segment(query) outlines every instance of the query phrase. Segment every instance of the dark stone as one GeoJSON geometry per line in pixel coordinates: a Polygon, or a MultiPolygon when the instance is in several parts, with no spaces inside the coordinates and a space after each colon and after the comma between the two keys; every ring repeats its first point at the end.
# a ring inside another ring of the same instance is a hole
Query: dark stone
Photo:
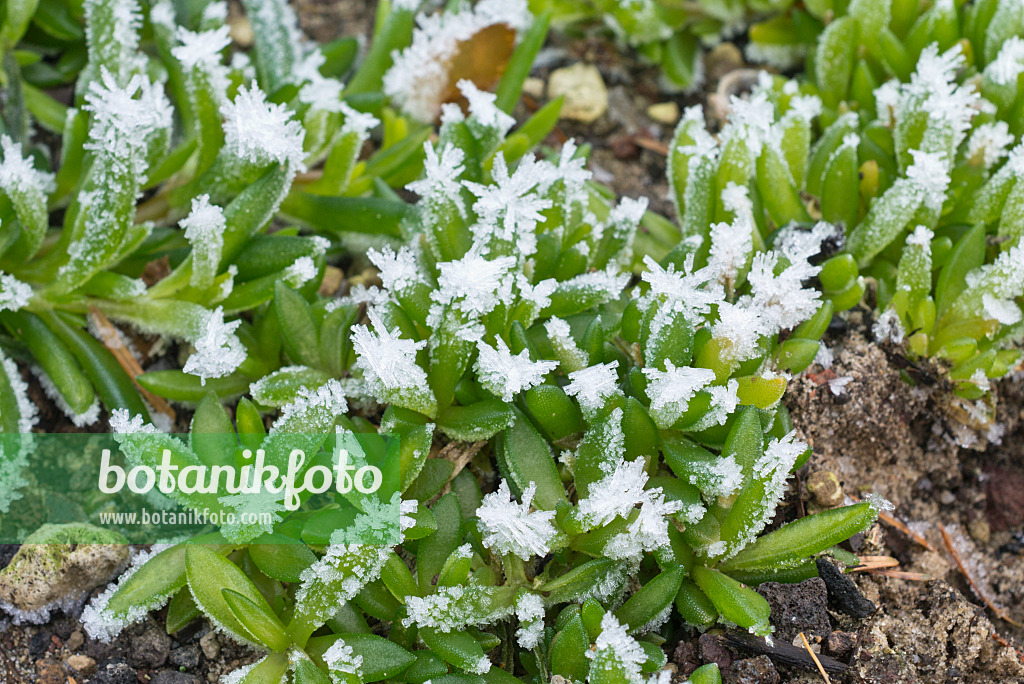
{"type": "Polygon", "coordinates": [[[161,627],[153,619],[148,619],[137,633],[131,637],[130,648],[128,654],[128,663],[134,667],[152,669],[162,666],[167,660],[170,650],[171,639],[161,627]]]}
{"type": "Polygon", "coordinates": [[[764,582],[756,589],[769,603],[771,610],[771,623],[776,629],[774,637],[791,643],[801,631],[808,637],[813,636],[824,638],[832,631],[827,610],[828,596],[825,583],[819,578],[812,578],[796,584],[785,584],[774,582],[764,582]]]}
{"type": "Polygon", "coordinates": [[[94,677],[89,682],[89,684],[138,684],[138,676],[135,670],[122,660],[111,660],[99,667],[94,677]]]}
{"type": "Polygon", "coordinates": [[[829,634],[825,642],[826,649],[832,655],[838,658],[844,658],[851,653],[856,645],[856,635],[850,632],[834,631],[829,634]]]}
{"type": "Polygon", "coordinates": [[[864,596],[854,582],[826,557],[819,557],[816,563],[819,575],[824,582],[827,589],[829,608],[856,618],[865,618],[873,614],[877,609],[874,603],[864,596]]]}
{"type": "Polygon", "coordinates": [[[731,665],[734,658],[733,654],[722,642],[717,636],[709,634],[704,634],[699,638],[698,645],[699,653],[700,657],[704,663],[717,663],[721,671],[727,670],[731,665]]]}
{"type": "Polygon", "coordinates": [[[729,671],[723,673],[723,684],[779,684],[780,677],[768,655],[761,655],[754,658],[739,660],[733,663],[729,671]]]}
{"type": "Polygon", "coordinates": [[[188,670],[192,670],[199,666],[201,654],[199,647],[191,644],[174,649],[170,652],[168,661],[171,666],[188,670]]]}
{"type": "Polygon", "coordinates": [[[51,642],[51,635],[43,631],[38,631],[29,638],[29,653],[33,656],[40,656],[44,654],[48,648],[51,642]]]}
{"type": "Polygon", "coordinates": [[[20,547],[20,544],[0,544],[0,570],[7,566],[20,547]]]}
{"type": "Polygon", "coordinates": [[[686,679],[700,664],[697,648],[693,641],[680,641],[677,645],[673,652],[672,661],[677,666],[679,674],[686,679]]]}
{"type": "Polygon", "coordinates": [[[163,670],[157,674],[150,680],[150,684],[202,684],[202,680],[196,675],[173,670],[163,670]]]}

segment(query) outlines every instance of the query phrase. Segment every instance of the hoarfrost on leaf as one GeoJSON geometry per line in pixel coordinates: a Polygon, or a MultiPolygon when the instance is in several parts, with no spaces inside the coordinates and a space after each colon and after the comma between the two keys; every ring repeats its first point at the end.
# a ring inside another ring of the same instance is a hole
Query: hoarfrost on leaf
{"type": "Polygon", "coordinates": [[[0,272],[0,311],[17,311],[27,306],[33,295],[33,289],[27,284],[22,282],[12,275],[0,272]]]}
{"type": "Polygon", "coordinates": [[[304,134],[301,124],[292,118],[292,114],[285,105],[267,102],[265,93],[256,86],[246,87],[242,85],[233,101],[222,104],[221,113],[224,118],[225,146],[236,158],[256,166],[261,166],[276,163],[288,166],[290,171],[298,172],[305,169],[303,143],[304,134]]]}
{"type": "Polygon", "coordinates": [[[199,327],[201,331],[198,337],[193,341],[195,351],[186,362],[183,368],[184,372],[200,377],[203,385],[207,379],[223,377],[235,371],[247,359],[247,351],[235,332],[241,324],[241,319],[225,323],[222,306],[213,311],[209,313],[199,327]]]}
{"type": "Polygon", "coordinates": [[[587,367],[569,374],[570,383],[564,388],[567,395],[576,397],[585,414],[595,414],[603,408],[607,399],[619,392],[617,371],[618,365],[617,361],[587,367]]]}
{"type": "Polygon", "coordinates": [[[558,363],[553,361],[532,361],[528,348],[524,349],[517,355],[512,354],[503,339],[496,338],[497,348],[493,347],[481,340],[477,344],[479,354],[476,364],[476,369],[482,386],[506,402],[511,402],[515,394],[542,383],[545,375],[551,372],[557,367],[558,363]]]}
{"type": "Polygon", "coordinates": [[[476,513],[479,518],[484,533],[483,544],[499,554],[512,554],[523,560],[529,560],[533,555],[542,556],[548,554],[550,542],[557,533],[551,522],[555,511],[529,511],[537,485],[533,482],[523,491],[522,503],[516,503],[512,496],[507,482],[503,479],[497,491],[486,495],[476,513]]]}

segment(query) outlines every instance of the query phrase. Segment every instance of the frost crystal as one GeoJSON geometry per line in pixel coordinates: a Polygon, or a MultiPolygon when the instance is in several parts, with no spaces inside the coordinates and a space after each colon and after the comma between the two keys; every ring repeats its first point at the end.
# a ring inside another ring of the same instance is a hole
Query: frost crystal
{"type": "Polygon", "coordinates": [[[601,632],[596,641],[593,649],[586,652],[587,657],[591,659],[590,679],[595,679],[594,671],[621,669],[626,678],[625,684],[638,684],[643,681],[641,673],[641,666],[646,660],[646,655],[636,640],[629,636],[625,628],[618,622],[613,613],[608,612],[603,618],[601,624],[601,632]]]}
{"type": "Polygon", "coordinates": [[[247,358],[247,351],[234,331],[242,324],[240,320],[225,323],[222,306],[208,314],[200,326],[201,332],[198,338],[194,340],[195,352],[185,363],[182,371],[200,377],[203,385],[207,379],[223,377],[235,371],[247,358]]]}
{"type": "Polygon", "coordinates": [[[414,253],[406,246],[401,247],[397,254],[388,246],[384,246],[381,251],[371,248],[367,255],[371,262],[379,269],[384,288],[395,293],[401,293],[417,285],[425,282],[423,277],[419,270],[414,253]]]}
{"type": "Polygon", "coordinates": [[[506,402],[511,402],[515,394],[542,383],[545,375],[553,371],[559,364],[554,361],[531,361],[529,350],[524,348],[518,355],[512,355],[503,339],[496,338],[497,348],[492,347],[481,340],[477,344],[479,354],[476,364],[476,369],[482,386],[506,402]]]}
{"type": "Polygon", "coordinates": [[[508,616],[513,611],[511,606],[506,607],[494,606],[491,600],[492,588],[477,584],[470,584],[463,586],[438,587],[436,593],[424,598],[412,596],[407,597],[408,617],[403,619],[403,625],[434,628],[445,633],[457,630],[469,624],[485,624],[494,622],[508,616]]]}
{"type": "Polygon", "coordinates": [[[192,246],[192,259],[193,271],[191,279],[192,286],[200,288],[209,287],[218,270],[223,246],[223,235],[226,228],[226,221],[222,208],[210,204],[208,195],[204,194],[192,199],[191,213],[178,224],[184,229],[185,236],[192,246]]]}
{"type": "Polygon", "coordinates": [[[109,585],[106,590],[92,600],[82,612],[81,621],[88,635],[103,643],[108,643],[126,627],[143,619],[149,612],[162,606],[177,589],[173,589],[153,596],[144,601],[135,603],[124,614],[114,614],[106,608],[110,598],[122,586],[144,565],[160,553],[168,549],[170,545],[156,544],[148,551],[144,551],[134,556],[128,569],[120,576],[116,582],[109,585]]]}
{"type": "Polygon", "coordinates": [[[458,200],[462,187],[459,181],[459,177],[465,169],[463,164],[465,157],[464,151],[450,143],[446,143],[439,156],[431,143],[424,141],[425,160],[424,164],[425,178],[406,185],[407,189],[420,195],[427,200],[437,199],[458,200]]]}
{"type": "Polygon", "coordinates": [[[515,502],[511,495],[507,482],[503,479],[498,490],[485,496],[476,513],[480,520],[482,530],[485,534],[483,541],[484,545],[500,554],[513,554],[525,561],[534,555],[543,556],[549,552],[549,543],[557,532],[551,523],[555,511],[535,511],[531,513],[529,509],[536,490],[536,483],[531,483],[523,492],[521,504],[515,502]]]}
{"type": "Polygon", "coordinates": [[[872,329],[876,342],[883,343],[888,342],[894,344],[898,344],[902,342],[905,336],[903,326],[897,313],[893,309],[889,309],[882,313],[879,317],[872,329]]]}
{"type": "Polygon", "coordinates": [[[995,83],[1003,86],[1016,84],[1018,76],[1024,72],[1024,40],[1015,35],[1006,40],[1002,45],[996,59],[985,68],[985,75],[995,83]]]}
{"type": "Polygon", "coordinates": [[[225,25],[214,30],[201,32],[194,32],[182,27],[177,27],[176,36],[181,45],[172,48],[171,53],[182,65],[187,71],[197,66],[208,71],[217,71],[221,63],[221,52],[230,44],[229,27],[225,25]]]}
{"type": "Polygon", "coordinates": [[[524,593],[516,599],[515,608],[516,616],[520,623],[520,626],[516,633],[517,640],[521,648],[531,650],[539,644],[544,635],[544,621],[545,613],[543,600],[540,596],[530,593],[524,593]]]}
{"type": "Polygon", "coordinates": [[[23,156],[21,143],[15,143],[8,135],[1,135],[0,140],[0,152],[2,152],[2,161],[0,161],[0,190],[10,195],[26,193],[35,191],[41,194],[52,192],[54,188],[54,174],[36,169],[33,159],[23,156]]]}
{"type": "MultiPolygon", "coordinates": [[[[471,317],[481,316],[491,312],[500,301],[507,301],[511,283],[505,278],[506,274],[515,264],[515,257],[503,257],[495,259],[486,259],[474,248],[460,260],[438,264],[438,289],[431,293],[431,299],[439,306],[449,306],[471,317]]],[[[430,325],[435,328],[439,323],[442,310],[437,307],[432,307],[430,325]]]]}
{"type": "Polygon", "coordinates": [[[619,362],[611,362],[603,364],[598,364],[576,371],[569,374],[570,383],[565,388],[566,394],[576,397],[583,411],[589,414],[594,414],[602,409],[607,399],[619,392],[617,370],[619,362]]]}
{"type": "Polygon", "coordinates": [[[467,100],[471,117],[479,124],[485,127],[494,129],[503,135],[515,124],[514,118],[499,109],[496,105],[496,94],[480,90],[472,81],[464,79],[459,81],[457,85],[461,93],[467,100]]]}
{"type": "Polygon", "coordinates": [[[20,281],[12,275],[0,272],[0,311],[17,311],[27,306],[33,295],[33,290],[29,285],[20,281]]]}
{"type": "Polygon", "coordinates": [[[282,271],[281,279],[290,286],[294,288],[300,287],[311,280],[315,278],[318,271],[316,264],[312,257],[308,256],[302,256],[297,259],[282,271]]]}
{"type": "Polygon", "coordinates": [[[563,369],[572,372],[585,368],[589,362],[589,357],[586,352],[580,349],[571,335],[570,328],[567,322],[557,317],[553,317],[544,324],[545,329],[563,369]]]}
{"type": "Polygon", "coordinates": [[[688,367],[675,367],[671,360],[665,360],[666,371],[654,367],[642,369],[649,382],[647,392],[651,400],[650,409],[652,417],[661,429],[668,429],[686,412],[689,402],[697,392],[715,380],[715,372],[709,369],[688,367]]]}
{"type": "Polygon", "coordinates": [[[970,136],[967,155],[969,159],[980,161],[984,169],[990,169],[1008,154],[1008,148],[1014,141],[1013,135],[1009,133],[1008,123],[1004,121],[997,121],[979,125],[970,136]]]}
{"type": "Polygon", "coordinates": [[[356,366],[363,371],[365,379],[371,391],[379,398],[386,401],[392,398],[402,398],[413,403],[409,407],[422,406],[425,410],[434,403],[429,391],[426,373],[416,362],[416,352],[426,346],[427,340],[415,341],[401,338],[399,329],[389,330],[375,308],[370,308],[367,313],[374,328],[372,332],[364,325],[354,326],[352,330],[353,347],[357,354],[356,366]]]}
{"type": "Polygon", "coordinates": [[[357,677],[361,676],[361,668],[363,660],[361,655],[355,655],[351,646],[347,645],[342,639],[337,639],[323,655],[322,659],[332,674],[336,673],[356,675],[357,677]]]}
{"type": "Polygon", "coordinates": [[[950,182],[950,178],[947,168],[947,160],[944,153],[931,153],[918,150],[910,150],[913,160],[912,165],[907,169],[906,178],[922,191],[926,205],[933,210],[940,209],[945,199],[946,190],[950,182]]]}
{"type": "Polygon", "coordinates": [[[442,112],[442,103],[451,80],[449,70],[451,61],[458,53],[462,45],[488,26],[504,24],[514,30],[524,29],[532,21],[525,0],[483,0],[474,6],[457,11],[448,11],[419,16],[411,45],[400,53],[393,53],[393,66],[384,74],[383,91],[409,115],[423,122],[433,122],[442,112]]]}
{"type": "Polygon", "coordinates": [[[261,166],[276,163],[288,166],[291,171],[305,170],[303,144],[304,133],[300,123],[292,118],[291,113],[284,104],[268,103],[264,92],[255,86],[248,88],[242,86],[233,102],[227,102],[220,108],[224,118],[225,146],[236,158],[257,166],[261,166]]]}
{"type": "Polygon", "coordinates": [[[510,174],[503,155],[499,154],[494,157],[492,172],[493,183],[484,185],[468,181],[464,183],[465,187],[478,198],[473,207],[479,218],[479,225],[473,229],[478,238],[490,235],[502,241],[511,243],[518,238],[517,247],[522,257],[531,256],[536,250],[536,231],[538,223],[544,222],[542,211],[552,206],[551,201],[531,192],[538,184],[537,163],[532,155],[523,158],[514,173],[510,174]]]}

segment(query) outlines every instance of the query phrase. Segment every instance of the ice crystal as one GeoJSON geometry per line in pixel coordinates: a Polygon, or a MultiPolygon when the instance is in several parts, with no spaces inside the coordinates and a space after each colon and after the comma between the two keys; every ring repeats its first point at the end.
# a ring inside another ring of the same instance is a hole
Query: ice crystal
{"type": "Polygon", "coordinates": [[[571,335],[570,328],[567,322],[557,317],[551,317],[544,325],[545,330],[558,357],[562,368],[570,372],[581,370],[589,364],[589,357],[586,352],[580,349],[571,335]]]}
{"type": "Polygon", "coordinates": [[[516,633],[517,641],[521,648],[531,650],[539,644],[544,635],[544,620],[545,614],[543,598],[533,593],[524,593],[517,598],[515,605],[516,616],[519,621],[520,626],[516,633]]]}
{"type": "Polygon", "coordinates": [[[676,367],[671,360],[665,360],[666,371],[662,371],[655,367],[644,368],[643,373],[648,379],[647,393],[651,400],[650,413],[655,422],[663,429],[669,429],[686,411],[690,401],[697,392],[715,381],[715,372],[709,369],[688,367],[676,367]]]}
{"type": "Polygon", "coordinates": [[[872,329],[875,340],[880,343],[888,342],[894,344],[898,344],[902,342],[905,336],[905,331],[897,313],[893,309],[888,309],[879,316],[872,329]]]}
{"type": "Polygon", "coordinates": [[[492,172],[493,183],[484,185],[468,181],[464,183],[465,187],[478,198],[473,205],[473,210],[478,216],[478,225],[473,229],[478,239],[490,237],[509,243],[515,241],[522,259],[536,252],[536,230],[538,224],[544,221],[542,211],[551,207],[552,202],[532,192],[539,180],[536,170],[537,162],[531,154],[521,160],[515,172],[510,174],[503,155],[499,154],[494,157],[492,172]]]}
{"type": "Polygon", "coordinates": [[[492,588],[478,584],[441,586],[431,595],[423,598],[412,596],[405,598],[408,616],[402,620],[403,625],[433,628],[446,633],[460,629],[470,624],[488,624],[508,616],[514,610],[510,607],[493,606],[491,600],[492,588]]]}
{"type": "Polygon", "coordinates": [[[401,247],[398,253],[394,252],[390,246],[384,246],[381,251],[371,248],[367,255],[371,262],[379,269],[382,282],[385,289],[395,293],[400,293],[425,282],[417,264],[415,254],[406,246],[401,247]]]}
{"type": "Polygon", "coordinates": [[[428,396],[426,372],[416,363],[416,353],[427,345],[427,340],[416,341],[401,338],[399,329],[389,330],[375,308],[367,311],[374,331],[362,325],[354,326],[352,335],[353,347],[357,354],[356,366],[362,370],[369,388],[381,399],[406,395],[418,405],[429,405],[433,398],[428,396]]]}
{"type": "Polygon", "coordinates": [[[297,259],[282,271],[281,280],[293,288],[297,288],[314,279],[318,271],[316,264],[312,257],[308,256],[302,256],[297,259]]]}
{"type": "Polygon", "coordinates": [[[242,324],[240,320],[224,322],[223,307],[219,307],[207,315],[200,326],[201,332],[194,341],[195,353],[188,358],[183,368],[184,372],[200,377],[203,385],[207,379],[223,377],[235,371],[247,359],[247,351],[234,331],[242,324]]]}
{"type": "Polygon", "coordinates": [[[551,523],[554,511],[529,511],[537,486],[532,482],[522,493],[522,503],[516,503],[511,494],[507,482],[503,479],[497,491],[486,495],[476,513],[480,521],[484,545],[500,554],[512,554],[526,561],[534,555],[543,556],[548,553],[550,542],[557,532],[551,523]]]}
{"type": "Polygon", "coordinates": [[[435,327],[440,321],[442,307],[453,308],[470,317],[482,316],[490,313],[499,302],[508,300],[511,283],[505,276],[515,264],[515,257],[503,257],[495,259],[488,259],[480,255],[478,249],[473,249],[460,260],[438,264],[438,289],[431,293],[431,299],[439,306],[432,307],[430,324],[435,327]]]}
{"type": "Polygon", "coordinates": [[[43,193],[53,192],[54,187],[54,174],[36,169],[34,159],[23,156],[21,144],[14,142],[8,135],[1,135],[0,140],[0,151],[2,158],[0,162],[0,190],[9,195],[28,193],[34,192],[39,194],[41,200],[43,193]]]}
{"type": "Polygon", "coordinates": [[[617,371],[618,361],[589,366],[569,374],[570,383],[565,387],[565,393],[576,398],[585,414],[595,414],[603,408],[607,399],[619,392],[617,371]]]}
{"type": "Polygon", "coordinates": [[[578,502],[578,515],[588,528],[603,527],[619,517],[627,517],[635,507],[645,501],[648,495],[644,488],[648,478],[642,458],[631,461],[626,461],[620,458],[612,471],[602,479],[591,486],[587,497],[578,502]]]}
{"type": "Polygon", "coordinates": [[[590,660],[591,680],[595,677],[595,671],[606,670],[621,670],[625,677],[625,684],[638,684],[643,681],[641,673],[641,666],[646,660],[646,655],[636,640],[629,636],[625,628],[618,622],[613,613],[609,612],[604,615],[601,624],[601,632],[597,638],[593,649],[585,651],[590,660]]]}
{"type": "Polygon", "coordinates": [[[228,25],[224,25],[210,31],[194,32],[182,27],[177,27],[176,36],[181,44],[171,49],[172,54],[187,71],[198,67],[210,72],[220,71],[221,59],[221,53],[231,42],[228,25]]]}
{"type": "Polygon", "coordinates": [[[906,172],[906,178],[922,191],[925,204],[934,211],[940,209],[945,199],[945,194],[950,181],[945,153],[931,153],[918,150],[911,150],[910,153],[913,158],[913,162],[906,172]]]}
{"type": "Polygon", "coordinates": [[[1016,85],[1018,77],[1024,70],[1024,41],[1021,37],[1014,35],[1003,43],[995,60],[986,67],[984,72],[986,76],[998,85],[1016,85]]]}
{"type": "Polygon", "coordinates": [[[223,105],[220,110],[224,118],[225,146],[236,158],[257,166],[275,163],[286,165],[293,171],[304,171],[303,130],[301,124],[292,118],[291,113],[284,104],[267,103],[265,92],[254,86],[248,88],[243,85],[234,100],[223,105]]]}
{"type": "Polygon", "coordinates": [[[493,347],[481,340],[477,344],[479,354],[476,364],[476,369],[482,386],[506,402],[511,402],[515,394],[542,383],[545,375],[551,372],[559,365],[555,361],[532,361],[528,348],[524,349],[517,355],[512,354],[503,339],[499,337],[496,340],[497,348],[493,347]]]}
{"type": "Polygon", "coordinates": [[[1009,147],[1014,141],[1013,135],[1009,133],[1008,123],[1004,121],[996,121],[979,125],[969,137],[967,155],[969,159],[980,161],[984,169],[989,170],[1007,155],[1009,147]]]}
{"type": "Polygon", "coordinates": [[[184,232],[185,236],[192,246],[192,263],[193,269],[191,284],[195,287],[202,288],[210,285],[219,267],[223,245],[223,235],[226,228],[226,221],[222,208],[209,203],[209,195],[204,194],[192,199],[191,213],[179,223],[184,232]]]}
{"type": "Polygon", "coordinates": [[[17,311],[27,306],[33,295],[33,290],[29,285],[20,281],[12,275],[0,272],[0,311],[17,311]]]}
{"type": "Polygon", "coordinates": [[[361,668],[363,660],[361,655],[354,654],[352,647],[339,638],[324,653],[321,658],[331,673],[350,674],[358,677],[362,675],[361,668]]]}
{"type": "Polygon", "coordinates": [[[451,143],[446,143],[439,156],[432,144],[428,140],[424,145],[425,156],[424,167],[425,178],[406,185],[407,189],[420,195],[426,200],[439,199],[445,199],[454,201],[459,199],[462,187],[459,178],[464,171],[465,152],[451,143]]]}

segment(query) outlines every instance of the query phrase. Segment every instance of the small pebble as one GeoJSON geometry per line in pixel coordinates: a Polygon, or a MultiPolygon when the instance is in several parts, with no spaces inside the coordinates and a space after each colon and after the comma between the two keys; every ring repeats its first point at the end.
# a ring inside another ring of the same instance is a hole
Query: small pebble
{"type": "Polygon", "coordinates": [[[37,680],[37,684],[66,684],[67,678],[62,665],[54,659],[47,657],[36,662],[35,665],[37,680]]]}
{"type": "Polygon", "coordinates": [[[657,122],[669,125],[673,125],[680,119],[680,112],[678,104],[674,102],[664,102],[650,105],[646,111],[648,117],[657,122]]]}
{"type": "Polygon", "coordinates": [[[956,496],[950,491],[945,489],[941,491],[939,496],[939,500],[942,505],[948,506],[954,504],[956,501],[956,496]]]}
{"type": "Polygon", "coordinates": [[[543,79],[532,77],[528,77],[524,82],[522,90],[524,94],[528,95],[536,99],[541,99],[544,97],[545,83],[543,79]]]}
{"type": "Polygon", "coordinates": [[[175,667],[188,670],[192,670],[198,667],[200,660],[200,648],[193,644],[180,647],[171,651],[169,657],[168,662],[175,667]]]}
{"type": "Polygon", "coordinates": [[[76,654],[68,657],[65,663],[84,677],[90,677],[95,673],[97,668],[95,660],[89,656],[76,654]]]}
{"type": "Polygon", "coordinates": [[[84,643],[84,636],[80,630],[76,630],[70,635],[65,644],[68,650],[73,651],[77,651],[84,643]]]}
{"type": "Polygon", "coordinates": [[[976,541],[982,544],[986,544],[990,541],[991,531],[989,523],[984,518],[979,518],[972,521],[968,524],[968,531],[971,537],[976,541]]]}
{"type": "Polygon", "coordinates": [[[562,118],[588,123],[595,121],[608,110],[609,98],[608,92],[597,66],[581,63],[555,70],[551,73],[548,84],[548,94],[550,98],[564,96],[564,103],[561,110],[562,118]]]}
{"type": "Polygon", "coordinates": [[[851,653],[856,644],[856,636],[854,633],[839,631],[830,632],[826,640],[826,648],[831,655],[837,658],[842,658],[851,653]]]}
{"type": "Polygon", "coordinates": [[[211,660],[216,659],[220,652],[220,645],[217,639],[214,631],[209,632],[200,639],[200,647],[204,655],[211,660]]]}
{"type": "Polygon", "coordinates": [[[830,508],[841,505],[844,500],[844,493],[838,478],[835,473],[828,471],[817,471],[810,476],[806,485],[807,489],[813,496],[816,503],[825,508],[830,508]]]}

